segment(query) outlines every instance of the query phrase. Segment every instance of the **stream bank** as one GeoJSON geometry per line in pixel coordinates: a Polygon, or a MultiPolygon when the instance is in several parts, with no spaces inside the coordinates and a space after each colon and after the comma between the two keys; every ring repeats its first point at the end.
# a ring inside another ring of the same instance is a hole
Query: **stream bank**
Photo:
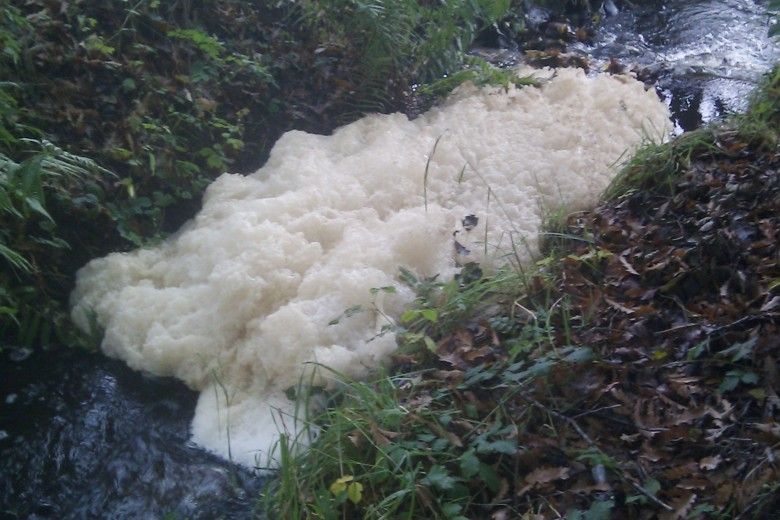
{"type": "MultiPolygon", "coordinates": [[[[668,144],[650,144],[639,150],[596,208],[554,218],[547,225],[545,254],[532,266],[514,265],[493,275],[457,281],[409,280],[419,297],[400,322],[400,348],[389,371],[366,381],[347,381],[328,396],[328,410],[309,420],[321,433],[308,451],[287,458],[268,495],[269,510],[289,518],[532,519],[536,520],[629,518],[669,520],[747,518],[757,520],[775,518],[780,504],[780,424],[776,421],[780,410],[780,268],[778,250],[780,239],[780,69],[776,67],[747,116],[685,134],[668,144]]],[[[297,440],[283,437],[282,452],[293,451],[297,440]]]]}
{"type": "MultiPolygon", "coordinates": [[[[119,364],[96,356],[69,355],[58,349],[19,361],[12,360],[24,357],[23,351],[7,347],[7,358],[3,359],[3,391],[0,409],[8,427],[0,426],[0,449],[7,464],[0,468],[3,475],[19,475],[6,480],[0,498],[4,513],[10,518],[77,518],[88,512],[107,517],[162,516],[170,512],[179,516],[208,518],[221,514],[236,518],[252,516],[253,505],[250,498],[260,484],[232,466],[186,445],[188,423],[194,406],[192,395],[178,383],[147,378],[130,372],[119,364]],[[36,417],[35,430],[18,426],[29,417],[36,417]],[[136,487],[128,484],[127,475],[140,475],[142,483],[136,487]],[[105,431],[109,416],[117,418],[112,434],[105,431]],[[150,465],[156,468],[154,474],[146,474],[150,465]],[[168,396],[160,405],[159,394],[168,396]],[[82,475],[92,475],[89,482],[82,475]],[[78,480],[85,485],[73,485],[78,480]]],[[[678,92],[679,106],[692,112],[690,127],[705,119],[701,106],[698,84],[717,80],[714,73],[693,70],[680,85],[678,92]]],[[[714,12],[727,12],[720,3],[694,3],[714,12]]],[[[762,34],[765,23],[743,26],[752,34],[762,34]]],[[[754,12],[737,9],[735,16],[755,21],[754,12]]],[[[610,24],[630,15],[625,12],[606,21],[610,24]]],[[[735,73],[746,86],[756,81],[735,73]]],[[[657,23],[659,33],[667,22],[661,18],[657,23]]],[[[614,27],[616,34],[633,25],[614,27]]],[[[731,105],[723,102],[715,116],[731,105]]],[[[743,99],[741,92],[734,99],[743,99]]]]}

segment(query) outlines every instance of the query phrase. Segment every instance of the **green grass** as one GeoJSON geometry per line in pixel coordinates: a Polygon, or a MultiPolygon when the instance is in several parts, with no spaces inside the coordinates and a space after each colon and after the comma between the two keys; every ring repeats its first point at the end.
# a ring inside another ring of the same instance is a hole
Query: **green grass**
{"type": "Polygon", "coordinates": [[[552,316],[566,307],[549,302],[545,290],[538,291],[539,305],[531,309],[512,301],[525,275],[509,268],[488,276],[473,272],[470,279],[444,283],[429,279],[421,280],[402,270],[401,278],[418,292],[417,301],[402,317],[396,330],[401,346],[398,352],[404,369],[378,373],[365,381],[355,381],[338,374],[338,389],[329,393],[325,411],[304,419],[311,429],[301,435],[319,434],[308,450],[300,448],[296,439],[283,436],[277,448],[282,471],[264,495],[268,512],[283,518],[448,519],[473,518],[474,511],[486,511],[504,486],[517,484],[512,479],[517,432],[550,419],[545,411],[530,407],[520,414],[508,404],[555,367],[567,367],[589,360],[588,351],[577,347],[555,348],[552,316]],[[451,379],[438,385],[433,378],[443,376],[432,366],[446,351],[438,340],[460,330],[466,322],[476,325],[486,319],[492,331],[514,337],[496,359],[451,372],[451,379]],[[477,400],[463,399],[469,394],[482,396],[477,400]],[[509,311],[496,313],[499,307],[509,311]]]}
{"type": "Polygon", "coordinates": [[[689,168],[693,160],[702,154],[715,149],[712,128],[701,128],[684,134],[669,143],[648,142],[639,148],[602,195],[604,200],[611,200],[631,191],[642,190],[651,187],[655,189],[666,189],[671,196],[672,186],[680,174],[689,168]]]}
{"type": "Polygon", "coordinates": [[[722,152],[739,153],[741,149],[724,149],[722,145],[723,138],[739,136],[740,140],[746,143],[758,144],[762,149],[775,150],[780,140],[780,68],[780,64],[766,74],[760,85],[751,96],[749,107],[746,113],[735,115],[725,121],[686,133],[667,143],[648,142],[637,151],[604,193],[603,200],[612,200],[630,191],[651,189],[657,192],[663,191],[672,196],[671,187],[680,174],[688,169],[694,160],[712,152],[722,152]]]}

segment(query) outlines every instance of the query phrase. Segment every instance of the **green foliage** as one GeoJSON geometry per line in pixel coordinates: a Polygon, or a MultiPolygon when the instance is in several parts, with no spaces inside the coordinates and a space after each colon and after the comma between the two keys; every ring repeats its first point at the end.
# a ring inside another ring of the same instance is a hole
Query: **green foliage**
{"type": "Polygon", "coordinates": [[[19,9],[11,5],[3,5],[2,11],[0,11],[0,48],[2,48],[2,59],[11,61],[14,64],[18,63],[21,53],[25,32],[31,29],[30,25],[19,9]]]}
{"type": "Polygon", "coordinates": [[[510,0],[472,0],[464,2],[421,2],[417,0],[387,1],[383,0],[307,0],[304,4],[304,20],[317,31],[320,44],[317,51],[326,57],[336,56],[349,62],[354,73],[357,93],[351,103],[358,111],[382,110],[391,105],[410,82],[427,83],[458,71],[463,65],[466,51],[481,29],[499,21],[509,13],[511,4],[510,0]]]}
{"type": "Polygon", "coordinates": [[[744,114],[734,116],[727,121],[686,133],[668,142],[648,142],[637,150],[605,192],[604,199],[609,200],[629,192],[645,189],[651,189],[657,192],[664,191],[671,195],[672,185],[682,172],[686,171],[695,159],[711,152],[719,150],[717,137],[720,133],[727,134],[735,132],[745,140],[770,150],[776,147],[780,138],[777,130],[780,126],[780,65],[776,65],[765,77],[761,85],[753,93],[748,111],[744,114]]]}
{"type": "Polygon", "coordinates": [[[765,75],[761,85],[752,95],[748,111],[743,115],[735,117],[736,126],[739,132],[749,140],[758,143],[767,149],[772,150],[780,141],[780,97],[780,63],[765,75]]]}
{"type": "Polygon", "coordinates": [[[675,179],[688,168],[696,157],[714,148],[712,129],[708,127],[686,133],[669,142],[648,142],[636,151],[604,193],[603,198],[607,200],[613,199],[626,193],[650,187],[671,192],[675,179]]]}
{"type": "Polygon", "coordinates": [[[445,96],[458,86],[469,81],[478,86],[492,85],[507,88],[511,85],[520,86],[537,86],[539,81],[530,76],[520,77],[510,69],[501,69],[494,66],[479,57],[467,56],[464,60],[465,68],[444,77],[422,86],[419,90],[420,93],[437,96],[445,96]]]}
{"type": "MultiPolygon", "coordinates": [[[[256,168],[280,133],[292,127],[324,132],[364,111],[397,106],[410,83],[436,79],[461,67],[465,50],[481,27],[499,20],[510,9],[509,0],[477,0],[449,3],[342,0],[266,3],[226,0],[205,3],[113,0],[98,3],[39,0],[9,0],[0,14],[0,76],[10,80],[0,84],[0,152],[3,158],[1,260],[11,268],[3,283],[0,323],[11,339],[20,302],[39,300],[60,310],[48,314],[62,316],[75,269],[94,256],[158,241],[193,214],[203,189],[223,171],[256,168]]],[[[473,62],[477,83],[483,75],[504,84],[512,80],[473,62]]]]}
{"type": "Polygon", "coordinates": [[[244,147],[245,117],[253,110],[262,110],[266,102],[262,96],[275,85],[267,61],[261,50],[263,39],[254,40],[241,33],[223,40],[216,34],[229,35],[227,19],[249,9],[242,1],[222,2],[222,10],[142,0],[133,4],[117,1],[92,5],[31,1],[11,10],[20,16],[8,22],[0,34],[16,34],[22,26],[10,24],[21,20],[35,37],[14,52],[14,58],[24,53],[26,60],[8,60],[2,65],[10,77],[17,77],[21,88],[15,94],[23,117],[33,126],[48,128],[47,139],[88,151],[90,156],[122,177],[108,195],[112,203],[109,209],[120,237],[136,246],[161,236],[182,220],[174,215],[191,206],[211,179],[227,170],[244,147]]]}
{"type": "Polygon", "coordinates": [[[265,57],[260,51],[261,39],[247,38],[245,27],[237,34],[227,31],[227,20],[249,9],[242,1],[223,2],[221,7],[233,10],[199,17],[204,9],[144,0],[132,3],[117,1],[95,4],[31,1],[10,3],[0,15],[0,76],[13,79],[0,84],[0,260],[9,267],[2,276],[0,326],[7,341],[46,343],[39,331],[66,323],[66,303],[75,270],[90,258],[114,250],[158,240],[193,212],[201,193],[214,177],[226,171],[245,148],[245,119],[252,110],[262,110],[268,101],[262,96],[275,85],[265,57]],[[210,34],[230,35],[224,41],[210,34]]]}
{"type": "MultiPolygon", "coordinates": [[[[657,473],[628,478],[635,450],[612,452],[610,441],[600,442],[586,424],[597,424],[601,408],[578,411],[579,389],[599,379],[591,370],[604,369],[610,388],[623,378],[628,366],[634,366],[658,385],[655,351],[645,353],[649,362],[623,364],[605,360],[625,344],[621,335],[600,348],[574,344],[588,326],[582,314],[575,317],[565,289],[575,293],[584,285],[575,278],[559,287],[574,272],[592,273],[595,287],[608,261],[616,262],[614,253],[598,245],[597,238],[581,237],[577,254],[567,252],[561,244],[536,263],[534,277],[507,268],[485,277],[475,265],[463,270],[459,279],[446,282],[400,270],[399,279],[413,289],[418,297],[392,328],[401,344],[394,372],[376,374],[368,381],[355,381],[336,373],[339,383],[321,414],[303,418],[311,429],[301,435],[312,444],[307,449],[297,449],[299,439],[284,437],[279,446],[281,471],[264,496],[270,514],[284,518],[422,518],[463,519],[504,515],[513,519],[549,511],[549,517],[585,520],[607,519],[621,513],[659,508],[674,511],[668,504],[668,482],[657,473]],[[578,463],[581,478],[609,484],[610,493],[564,492],[554,486],[555,479],[568,480],[578,463]],[[474,338],[479,332],[459,336],[463,329],[487,330],[503,336],[481,351],[474,338]],[[529,492],[538,483],[551,496],[571,498],[575,506],[555,509],[545,497],[529,492]],[[538,445],[553,446],[554,460],[541,462],[530,455],[538,445]],[[347,484],[360,483],[360,500],[347,500],[347,484]],[[474,355],[479,350],[476,361],[466,364],[461,356],[474,355]],[[572,268],[561,275],[557,270],[566,263],[572,268]],[[623,493],[615,493],[617,482],[622,483],[623,493]]],[[[634,158],[606,197],[618,197],[628,191],[653,190],[663,194],[674,193],[676,179],[707,152],[731,153],[721,135],[738,133],[768,144],[777,105],[776,70],[755,98],[746,117],[733,119],[727,125],[690,133],[669,143],[648,145],[634,158]]],[[[705,377],[714,394],[747,395],[758,401],[768,398],[759,370],[745,363],[756,357],[758,334],[711,353],[708,338],[689,350],[688,362],[702,363],[706,357],[723,379],[705,377]]],[[[716,512],[704,498],[689,509],[688,517],[716,512]]],[[[570,242],[578,237],[565,236],[560,215],[547,219],[558,226],[551,232],[570,242]]],[[[776,485],[753,500],[766,512],[776,485]]],[[[608,427],[613,428],[640,408],[637,404],[608,427]]],[[[691,466],[698,471],[702,453],[696,452],[691,466]]],[[[671,369],[686,363],[676,358],[665,365],[671,369]]],[[[610,320],[617,320],[614,309],[604,303],[610,320]]],[[[662,405],[651,413],[674,412],[662,405]]],[[[600,432],[602,439],[610,439],[609,430],[600,432]]],[[[621,389],[634,384],[621,382],[621,389]]]]}
{"type": "MultiPolygon", "coordinates": [[[[555,349],[547,340],[553,336],[550,323],[540,320],[528,325],[512,356],[494,364],[480,364],[468,369],[447,384],[432,387],[424,375],[435,369],[424,367],[408,372],[380,373],[369,381],[356,381],[335,373],[341,385],[328,395],[328,405],[323,413],[304,419],[309,428],[297,438],[283,437],[277,448],[282,470],[266,491],[265,502],[270,514],[284,518],[410,518],[464,519],[477,517],[504,489],[515,489],[526,475],[518,472],[514,457],[520,449],[517,432],[546,419],[529,409],[520,415],[507,404],[512,397],[546,378],[553,366],[568,367],[590,362],[591,355],[583,356],[580,348],[555,349]],[[346,482],[360,483],[360,501],[346,500],[346,482]],[[489,395],[482,404],[464,400],[463,395],[489,395]],[[297,449],[298,441],[315,438],[309,449],[297,449]]],[[[395,330],[402,345],[401,352],[422,359],[432,359],[440,354],[435,339],[461,326],[465,317],[476,315],[517,291],[520,274],[506,269],[491,277],[474,276],[471,281],[438,282],[434,279],[420,279],[404,269],[399,277],[416,291],[419,299],[402,317],[395,330]]],[[[299,388],[296,395],[306,395],[307,389],[299,388]]]]}
{"type": "Polygon", "coordinates": [[[67,205],[76,213],[84,214],[83,207],[96,205],[98,198],[85,192],[89,185],[96,186],[113,175],[88,159],[70,154],[44,141],[19,138],[17,144],[28,149],[29,157],[18,163],[0,152],[0,259],[9,269],[3,269],[0,275],[0,314],[5,316],[7,320],[0,320],[0,328],[6,338],[12,338],[14,329],[19,333],[15,336],[19,343],[29,345],[38,341],[46,343],[51,332],[56,332],[61,339],[65,333],[60,327],[66,322],[66,312],[58,302],[62,297],[54,281],[63,276],[59,269],[71,252],[70,237],[62,232],[49,210],[52,205],[67,205]],[[81,197],[70,198],[79,193],[84,193],[81,197]]]}

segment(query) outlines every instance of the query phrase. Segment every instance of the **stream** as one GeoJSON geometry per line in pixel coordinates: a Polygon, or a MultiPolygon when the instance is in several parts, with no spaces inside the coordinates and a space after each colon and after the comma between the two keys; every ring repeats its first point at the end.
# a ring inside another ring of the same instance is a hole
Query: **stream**
{"type": "MultiPolygon", "coordinates": [[[[258,475],[208,453],[189,442],[189,426],[198,396],[176,380],[145,376],[100,355],[56,347],[41,353],[5,345],[0,353],[0,520],[21,518],[40,519],[122,518],[257,518],[257,498],[264,482],[258,475]]],[[[658,91],[670,107],[677,132],[692,129],[746,108],[747,95],[759,79],[780,57],[779,47],[768,38],[769,17],[763,12],[765,3],[752,0],[671,0],[606,17],[592,44],[577,43],[572,50],[589,55],[593,69],[598,70],[615,58],[628,66],[650,71],[658,91]]]]}

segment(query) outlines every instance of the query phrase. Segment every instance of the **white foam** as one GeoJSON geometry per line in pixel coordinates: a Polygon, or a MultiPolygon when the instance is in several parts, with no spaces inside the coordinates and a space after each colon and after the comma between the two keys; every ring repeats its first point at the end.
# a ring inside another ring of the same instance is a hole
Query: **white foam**
{"type": "Polygon", "coordinates": [[[610,167],[649,132],[656,136],[668,131],[668,113],[656,96],[631,79],[602,76],[587,78],[577,70],[561,70],[542,88],[478,89],[463,86],[446,103],[413,121],[400,114],[368,116],[325,137],[294,131],[279,138],[265,166],[250,176],[224,174],[207,189],[201,213],[161,246],[93,260],[80,271],[72,298],[74,321],[86,330],[91,310],[106,333],[101,347],[107,355],[125,360],[132,368],[179,379],[201,393],[192,427],[193,440],[210,450],[246,465],[267,463],[266,455],[278,436],[278,427],[292,427],[294,406],[282,393],[299,382],[305,362],[315,361],[358,378],[377,365],[397,346],[392,333],[370,340],[387,320],[397,317],[414,295],[396,280],[401,265],[422,276],[452,276],[456,270],[452,232],[461,230],[457,240],[472,251],[468,258],[491,266],[501,262],[514,239],[526,261],[534,253],[543,212],[562,205],[575,209],[591,206],[616,172],[610,167]],[[327,325],[354,304],[369,310],[327,325]],[[480,223],[468,234],[460,221],[472,213],[480,223]],[[370,295],[371,287],[397,286],[396,294],[370,295]],[[428,169],[427,190],[424,186],[426,162],[440,137],[428,169]]]}

